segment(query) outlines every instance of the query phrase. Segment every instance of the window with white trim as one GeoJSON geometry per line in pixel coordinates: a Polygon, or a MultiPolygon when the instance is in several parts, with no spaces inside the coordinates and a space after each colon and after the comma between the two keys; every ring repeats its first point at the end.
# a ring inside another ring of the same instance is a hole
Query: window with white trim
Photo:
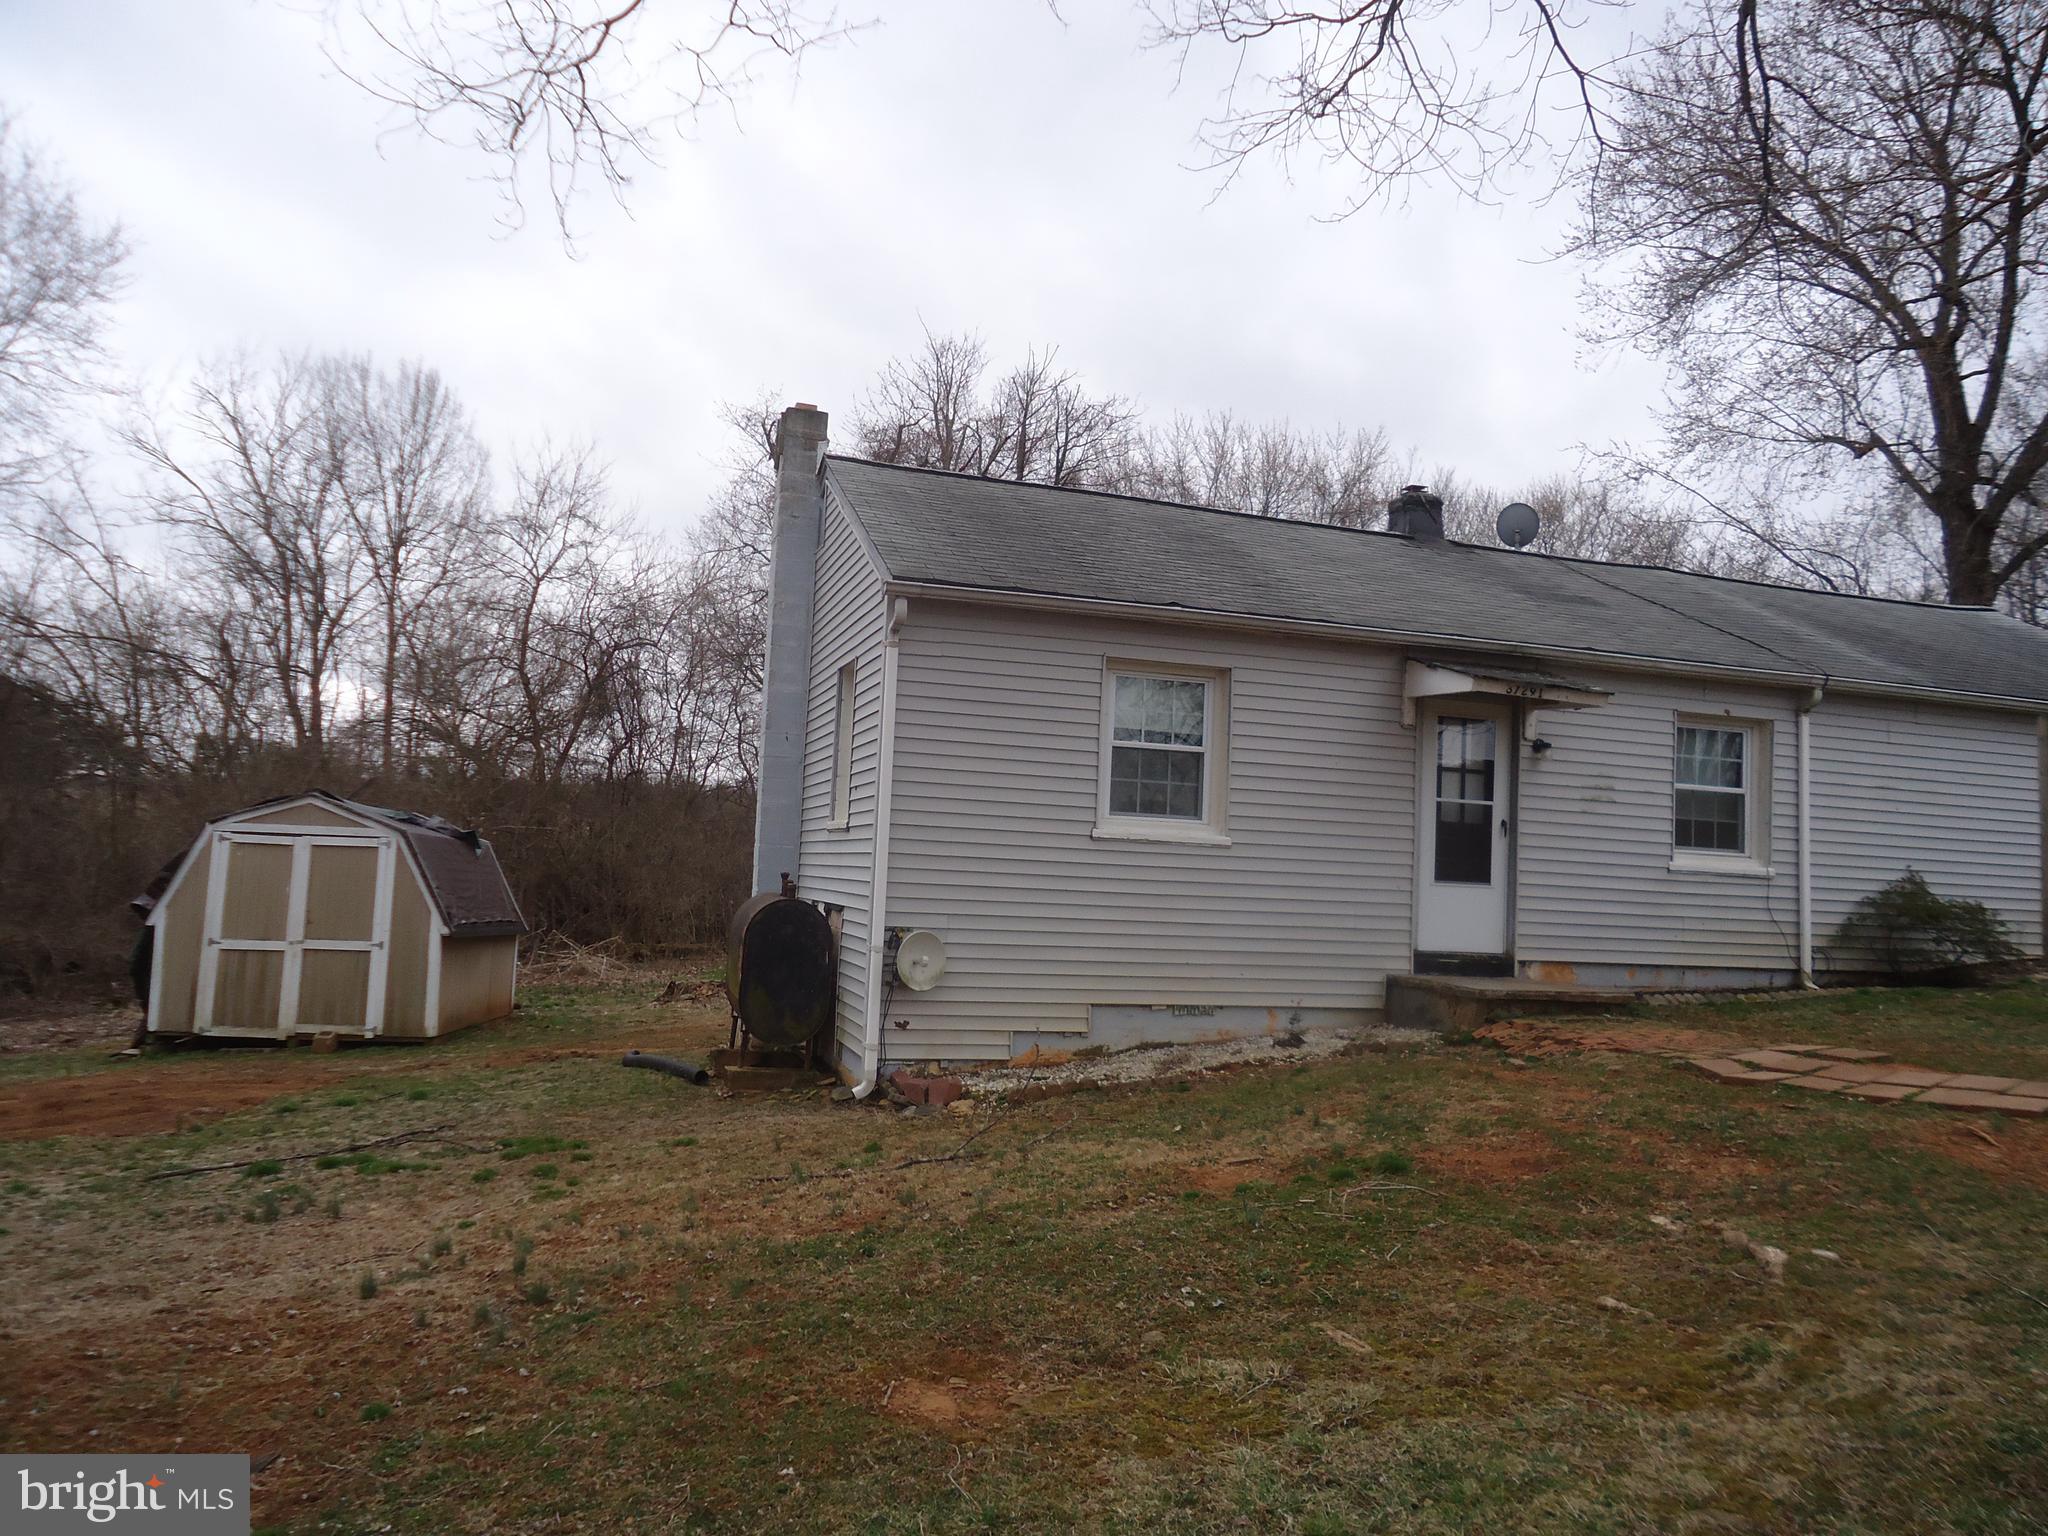
{"type": "Polygon", "coordinates": [[[830,826],[843,829],[848,826],[850,819],[854,720],[857,665],[849,661],[837,674],[834,715],[830,826]]]}
{"type": "Polygon", "coordinates": [[[1218,836],[1222,798],[1219,745],[1224,737],[1223,674],[1113,662],[1106,671],[1100,822],[1109,835],[1218,836]]]}
{"type": "Polygon", "coordinates": [[[1675,741],[1673,847],[1679,853],[1755,858],[1753,779],[1758,731],[1752,726],[1723,723],[1706,724],[1678,722],[1675,741]]]}

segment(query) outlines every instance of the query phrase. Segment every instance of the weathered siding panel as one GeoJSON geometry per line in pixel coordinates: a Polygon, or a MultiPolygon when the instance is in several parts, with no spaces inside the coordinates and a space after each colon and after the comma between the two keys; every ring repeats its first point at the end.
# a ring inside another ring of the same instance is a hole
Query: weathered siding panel
{"type": "Polygon", "coordinates": [[[427,1036],[426,997],[429,947],[437,920],[401,848],[395,861],[385,1005],[381,1033],[402,1037],[427,1036]]]}
{"type": "Polygon", "coordinates": [[[930,994],[894,993],[883,1048],[891,1059],[1007,1057],[1011,1032],[1087,1032],[1090,1004],[1379,1008],[1385,973],[1408,968],[1414,837],[1414,735],[1399,724],[1400,660],[1396,653],[1311,640],[1104,621],[914,600],[901,643],[887,922],[936,930],[948,944],[948,972],[930,994]],[[1105,663],[1109,658],[1211,667],[1228,673],[1227,847],[1095,839],[1105,663]]]}
{"type": "Polygon", "coordinates": [[[329,827],[349,831],[362,831],[367,829],[363,820],[318,805],[302,804],[253,815],[231,817],[227,825],[254,828],[266,826],[312,827],[329,827]]]}
{"type": "Polygon", "coordinates": [[[1553,747],[1542,756],[1521,749],[1516,948],[1518,961],[1664,969],[1723,968],[1790,974],[1797,966],[1796,749],[1794,699],[1785,690],[1573,671],[1614,693],[1606,705],[1581,711],[1539,711],[1534,730],[1553,747]],[[1765,847],[1756,851],[1771,875],[1672,869],[1675,732],[1679,716],[1762,724],[1768,738],[1769,772],[1751,775],[1767,794],[1765,847]]]}
{"type": "Polygon", "coordinates": [[[862,545],[851,517],[828,483],[818,560],[803,781],[799,887],[803,897],[843,907],[838,982],[837,1036],[841,1059],[858,1059],[865,1012],[869,918],[877,796],[885,606],[881,574],[862,545]],[[851,790],[846,827],[831,826],[835,703],[840,669],[850,662],[856,666],[851,790]]]}
{"type": "Polygon", "coordinates": [[[502,1017],[513,1008],[517,939],[509,936],[500,938],[443,940],[440,1005],[440,1033],[445,1034],[470,1025],[502,1017]]]}
{"type": "Polygon", "coordinates": [[[157,990],[159,1011],[151,1023],[156,1031],[186,1033],[192,1030],[195,1012],[199,962],[204,946],[204,929],[212,852],[211,837],[206,837],[189,854],[176,889],[163,904],[156,921],[160,937],[152,964],[163,971],[157,990]]]}
{"type": "Polygon", "coordinates": [[[1821,968],[1857,968],[1872,962],[1837,942],[1836,930],[1855,902],[1913,867],[1942,895],[1985,901],[2004,916],[2030,954],[2042,950],[2041,809],[2037,725],[2032,716],[1830,695],[1812,715],[1810,749],[1816,804],[1813,882],[1817,963],[1821,968]]]}

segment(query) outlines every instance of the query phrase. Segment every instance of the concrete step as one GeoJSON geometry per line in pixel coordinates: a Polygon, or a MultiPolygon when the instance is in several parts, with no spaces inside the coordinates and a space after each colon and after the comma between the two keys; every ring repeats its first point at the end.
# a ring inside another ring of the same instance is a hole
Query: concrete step
{"type": "Polygon", "coordinates": [[[1466,1034],[1489,1022],[1504,1018],[1602,1013],[1627,1006],[1642,995],[1638,990],[1531,982],[1513,978],[1475,978],[1428,975],[1390,975],[1386,984],[1386,1015],[1389,1025],[1454,1034],[1466,1034]]]}

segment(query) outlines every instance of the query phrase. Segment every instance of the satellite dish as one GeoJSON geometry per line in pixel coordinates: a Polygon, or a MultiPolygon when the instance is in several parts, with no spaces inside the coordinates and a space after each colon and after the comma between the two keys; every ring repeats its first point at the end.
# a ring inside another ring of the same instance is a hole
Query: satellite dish
{"type": "Polygon", "coordinates": [[[940,980],[946,970],[946,954],[944,944],[939,935],[927,930],[915,930],[903,935],[896,952],[896,967],[898,978],[914,991],[927,991],[940,980]]]}
{"type": "Polygon", "coordinates": [[[1504,545],[1514,549],[1522,548],[1534,540],[1540,530],[1540,517],[1536,510],[1526,503],[1514,502],[1502,509],[1497,518],[1497,536],[1504,545]]]}

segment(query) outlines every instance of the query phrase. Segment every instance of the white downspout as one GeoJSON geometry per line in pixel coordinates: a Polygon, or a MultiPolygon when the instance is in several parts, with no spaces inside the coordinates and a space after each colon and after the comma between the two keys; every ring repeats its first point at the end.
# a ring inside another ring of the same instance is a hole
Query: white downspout
{"type": "Polygon", "coordinates": [[[1798,985],[1808,989],[1816,988],[1813,969],[1813,908],[1811,882],[1812,796],[1810,758],[1811,713],[1824,699],[1825,687],[1824,683],[1814,687],[1806,700],[1796,707],[1797,762],[1798,838],[1796,868],[1798,919],[1798,985]]]}
{"type": "Polygon", "coordinates": [[[883,660],[880,734],[868,922],[869,933],[862,1077],[854,1089],[855,1100],[864,1100],[875,1091],[881,1058],[882,1020],[882,975],[886,961],[886,907],[900,631],[908,615],[908,600],[898,597],[891,600],[887,616],[883,660]]]}

